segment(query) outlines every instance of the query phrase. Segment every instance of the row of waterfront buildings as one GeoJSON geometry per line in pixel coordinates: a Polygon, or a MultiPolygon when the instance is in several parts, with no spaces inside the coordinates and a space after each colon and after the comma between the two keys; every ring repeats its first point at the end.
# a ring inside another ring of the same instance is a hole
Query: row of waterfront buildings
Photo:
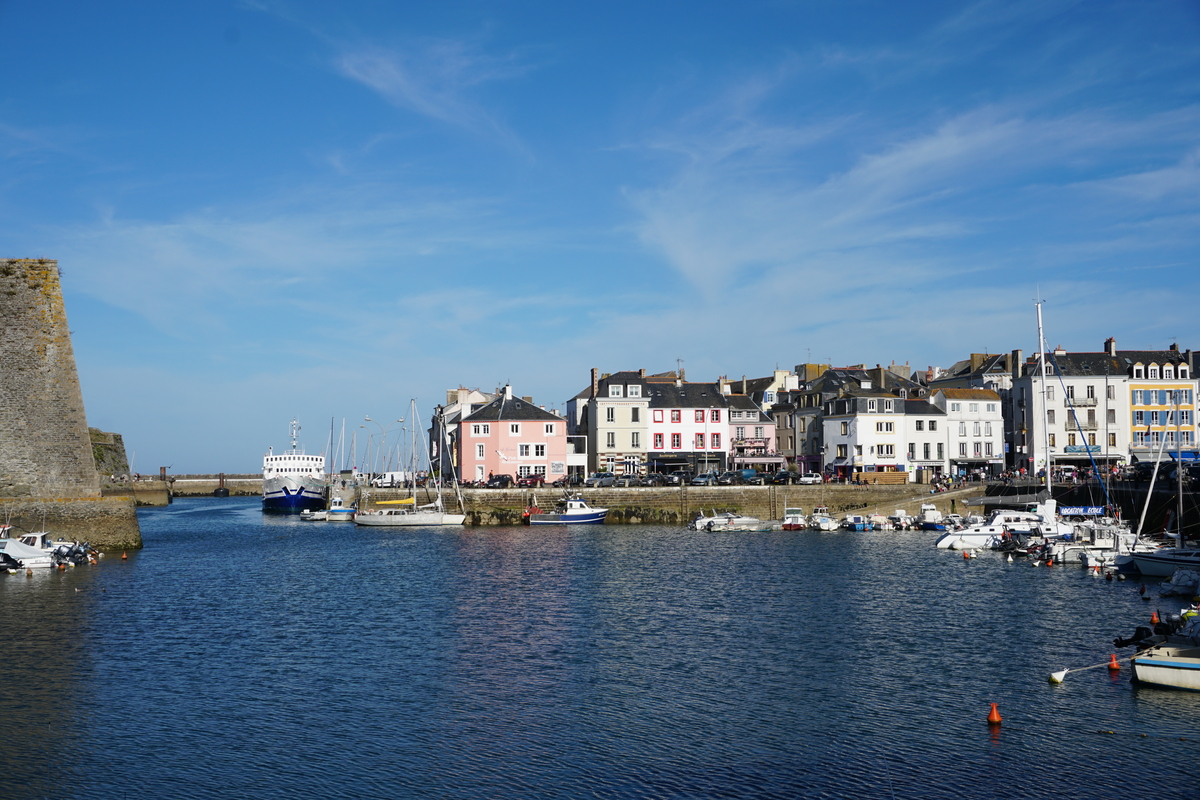
{"type": "Polygon", "coordinates": [[[683,470],[696,473],[747,468],[825,473],[840,478],[897,482],[1024,469],[1033,475],[1046,466],[1105,469],[1140,461],[1196,457],[1195,380],[1192,350],[1120,351],[1111,337],[1100,352],[1068,352],[1058,349],[1026,358],[1019,349],[1006,354],[974,354],[949,368],[913,372],[907,365],[838,367],[808,363],[761,378],[690,383],[682,370],[650,375],[645,370],[604,373],[592,368],[590,384],[568,401],[562,415],[514,394],[510,386],[490,393],[464,388],[448,391],[446,404],[437,408],[431,433],[433,464],[465,481],[485,480],[490,474],[543,475],[548,480],[598,471],[629,474],[683,470]]]}

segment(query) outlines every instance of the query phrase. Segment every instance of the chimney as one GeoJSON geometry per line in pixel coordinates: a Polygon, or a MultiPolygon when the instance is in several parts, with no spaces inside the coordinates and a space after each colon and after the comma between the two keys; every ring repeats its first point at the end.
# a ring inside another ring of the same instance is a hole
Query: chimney
{"type": "Polygon", "coordinates": [[[513,396],[511,386],[512,385],[506,384],[503,389],[504,398],[507,400],[511,400],[513,396]]]}
{"type": "Polygon", "coordinates": [[[685,372],[684,368],[680,367],[677,371],[679,381],[682,382],[686,380],[685,372]]]}
{"type": "Polygon", "coordinates": [[[988,355],[984,354],[972,353],[970,356],[970,372],[977,372],[982,366],[988,355]]]}
{"type": "Polygon", "coordinates": [[[591,368],[591,397],[594,398],[598,395],[598,385],[599,381],[598,372],[598,368],[591,368]]]}
{"type": "Polygon", "coordinates": [[[646,372],[645,368],[641,368],[639,371],[639,377],[643,379],[646,377],[646,372]]]}
{"type": "Polygon", "coordinates": [[[742,382],[742,389],[741,394],[744,395],[747,393],[747,380],[745,375],[743,375],[742,382]]]}
{"type": "Polygon", "coordinates": [[[1023,377],[1023,350],[1016,349],[1011,352],[1010,359],[1011,376],[1013,380],[1017,380],[1023,377]]]}
{"type": "Polygon", "coordinates": [[[1169,346],[1169,350],[1172,352],[1178,352],[1178,346],[1177,342],[1173,343],[1169,346]]]}
{"type": "Polygon", "coordinates": [[[1115,357],[1116,355],[1116,343],[1114,337],[1109,337],[1105,342],[1104,351],[1107,355],[1115,357]]]}

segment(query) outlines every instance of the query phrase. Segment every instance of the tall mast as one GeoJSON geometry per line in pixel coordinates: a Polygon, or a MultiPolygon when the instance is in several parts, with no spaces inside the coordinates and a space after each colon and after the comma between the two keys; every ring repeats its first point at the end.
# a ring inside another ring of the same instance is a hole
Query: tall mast
{"type": "Polygon", "coordinates": [[[1040,298],[1036,303],[1040,360],[1041,364],[1042,428],[1043,447],[1045,456],[1045,486],[1047,493],[1051,493],[1052,486],[1051,473],[1051,463],[1048,424],[1047,378],[1046,349],[1043,333],[1041,302],[1040,298]]]}

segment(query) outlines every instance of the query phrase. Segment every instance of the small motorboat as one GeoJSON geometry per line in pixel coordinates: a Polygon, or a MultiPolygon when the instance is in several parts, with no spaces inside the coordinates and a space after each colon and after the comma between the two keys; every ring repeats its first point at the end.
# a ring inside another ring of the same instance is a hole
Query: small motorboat
{"type": "Polygon", "coordinates": [[[808,526],[808,522],[801,508],[785,508],[785,511],[782,522],[782,529],[786,531],[805,530],[808,526]]]}
{"type": "Polygon", "coordinates": [[[300,512],[299,516],[301,520],[308,521],[325,521],[327,518],[327,511],[323,509],[308,509],[300,512]]]}
{"type": "Polygon", "coordinates": [[[608,509],[592,507],[580,496],[566,498],[558,503],[553,512],[545,512],[536,506],[529,506],[522,516],[522,521],[527,525],[588,524],[603,524],[607,513],[608,509]]]}
{"type": "Polygon", "coordinates": [[[705,516],[702,512],[688,524],[687,529],[692,530],[704,530],[709,531],[725,529],[749,527],[761,524],[761,519],[742,515],[735,512],[728,512],[718,513],[714,508],[711,515],[705,516]]]}
{"type": "Polygon", "coordinates": [[[327,521],[353,521],[354,519],[356,510],[354,506],[346,506],[342,498],[338,496],[332,498],[330,506],[325,513],[327,521]]]}

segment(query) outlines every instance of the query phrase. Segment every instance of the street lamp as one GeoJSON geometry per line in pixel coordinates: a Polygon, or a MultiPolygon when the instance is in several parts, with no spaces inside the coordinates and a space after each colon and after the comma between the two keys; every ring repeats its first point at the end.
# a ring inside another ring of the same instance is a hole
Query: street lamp
{"type": "MultiPolygon", "coordinates": [[[[385,450],[387,433],[393,426],[405,422],[402,417],[388,424],[386,428],[380,423],[374,420],[370,416],[365,416],[365,421],[373,424],[378,427],[381,435],[381,443],[376,452],[377,459],[379,452],[385,450]]],[[[371,435],[368,439],[368,450],[367,461],[369,466],[374,466],[371,461],[370,450],[370,443],[371,435]]],[[[366,428],[366,425],[360,425],[361,428],[366,428]]]]}

